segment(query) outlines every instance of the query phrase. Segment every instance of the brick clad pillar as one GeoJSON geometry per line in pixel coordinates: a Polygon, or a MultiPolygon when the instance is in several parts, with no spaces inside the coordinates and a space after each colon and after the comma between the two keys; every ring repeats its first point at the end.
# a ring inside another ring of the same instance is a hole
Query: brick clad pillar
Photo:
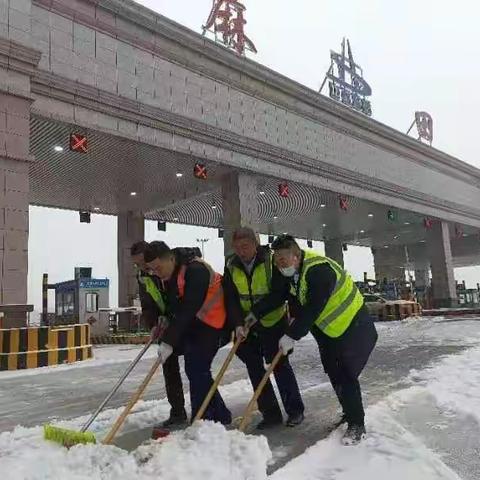
{"type": "MultiPolygon", "coordinates": [[[[0,304],[27,304],[28,245],[29,217],[29,166],[33,159],[29,153],[30,131],[30,109],[32,101],[30,93],[30,78],[41,56],[29,47],[3,37],[0,29],[0,304]]],[[[3,323],[4,327],[22,326],[26,319],[24,314],[10,314],[3,323]]],[[[10,28],[12,35],[17,35],[16,29],[10,28]]],[[[18,35],[18,39],[29,40],[24,36],[18,35]]]]}
{"type": "Polygon", "coordinates": [[[232,236],[235,229],[241,226],[250,227],[257,231],[259,221],[258,198],[259,194],[255,177],[242,173],[234,173],[224,176],[222,186],[222,199],[223,217],[224,239],[224,251],[226,256],[232,253],[232,236]]]}
{"type": "Polygon", "coordinates": [[[133,301],[137,294],[138,290],[136,275],[136,271],[131,261],[130,250],[131,245],[138,241],[144,240],[144,218],[142,214],[138,212],[130,212],[119,214],[118,219],[118,284],[118,301],[120,307],[127,307],[133,305],[133,301]]]}
{"type": "Polygon", "coordinates": [[[427,243],[431,266],[432,278],[433,303],[435,308],[451,307],[457,305],[457,297],[451,248],[449,227],[447,223],[439,221],[434,223],[433,227],[428,231],[427,238],[427,243]]]}
{"type": "Polygon", "coordinates": [[[342,242],[338,240],[328,240],[324,242],[325,248],[325,256],[337,262],[340,266],[344,267],[344,263],[343,246],[342,242]]]}

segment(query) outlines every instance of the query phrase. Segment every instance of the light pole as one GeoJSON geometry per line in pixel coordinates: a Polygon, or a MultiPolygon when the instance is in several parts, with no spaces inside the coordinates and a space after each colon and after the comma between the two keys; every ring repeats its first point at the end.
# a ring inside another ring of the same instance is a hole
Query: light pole
{"type": "Polygon", "coordinates": [[[204,239],[197,239],[197,243],[201,243],[202,258],[205,258],[204,247],[205,243],[206,243],[210,240],[206,238],[202,238],[204,239]]]}

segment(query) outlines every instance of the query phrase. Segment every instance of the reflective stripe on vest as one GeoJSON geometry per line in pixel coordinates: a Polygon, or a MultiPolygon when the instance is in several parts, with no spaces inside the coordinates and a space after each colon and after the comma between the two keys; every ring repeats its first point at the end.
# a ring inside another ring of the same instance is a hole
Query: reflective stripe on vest
{"type": "Polygon", "coordinates": [[[143,284],[147,293],[148,293],[155,302],[158,307],[160,311],[160,315],[165,315],[166,311],[165,303],[162,295],[160,291],[155,283],[151,277],[145,276],[139,276],[138,278],[139,282],[143,284]]]}
{"type": "MultiPolygon", "coordinates": [[[[198,318],[204,323],[216,329],[220,329],[224,327],[226,319],[226,311],[224,301],[222,282],[222,276],[218,273],[213,271],[209,264],[199,258],[196,258],[191,261],[199,262],[206,266],[209,272],[210,276],[209,286],[205,300],[202,306],[196,314],[197,319],[198,318]]],[[[185,289],[185,277],[187,266],[183,265],[180,269],[177,276],[177,285],[180,298],[183,298],[185,289]]]]}
{"type": "Polygon", "coordinates": [[[319,255],[314,252],[306,251],[300,276],[298,289],[291,293],[295,294],[301,305],[305,305],[307,298],[307,293],[308,287],[306,279],[309,269],[316,265],[327,263],[334,270],[337,279],[335,287],[325,307],[315,322],[315,325],[327,335],[332,338],[336,338],[342,335],[351,323],[353,319],[363,305],[364,301],[363,297],[349,274],[333,260],[319,255]]]}
{"type": "MultiPolygon", "coordinates": [[[[231,258],[227,265],[238,293],[242,309],[245,314],[249,313],[253,305],[268,295],[271,290],[272,262],[272,256],[270,252],[263,263],[257,265],[252,272],[251,277],[251,282],[249,285],[249,277],[243,269],[233,264],[231,258]]],[[[265,327],[271,327],[280,321],[286,315],[286,306],[281,306],[260,319],[261,324],[265,327]]]]}

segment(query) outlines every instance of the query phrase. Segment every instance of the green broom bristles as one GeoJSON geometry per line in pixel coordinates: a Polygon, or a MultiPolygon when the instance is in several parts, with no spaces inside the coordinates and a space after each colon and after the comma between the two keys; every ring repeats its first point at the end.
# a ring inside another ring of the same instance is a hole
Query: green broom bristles
{"type": "Polygon", "coordinates": [[[93,433],[89,432],[80,432],[57,427],[50,425],[44,425],[44,438],[47,440],[53,441],[67,447],[70,447],[77,444],[81,444],[96,443],[96,439],[93,433]]]}

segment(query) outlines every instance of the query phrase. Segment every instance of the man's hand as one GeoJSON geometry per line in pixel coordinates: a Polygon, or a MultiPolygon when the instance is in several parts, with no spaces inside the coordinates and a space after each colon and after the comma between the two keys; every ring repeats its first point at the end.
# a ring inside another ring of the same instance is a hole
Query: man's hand
{"type": "Polygon", "coordinates": [[[156,340],[160,338],[163,333],[168,326],[168,318],[164,316],[160,316],[158,319],[158,323],[151,330],[151,338],[152,340],[156,340]]]}
{"type": "Polygon", "coordinates": [[[245,327],[248,330],[258,321],[257,317],[251,312],[245,317],[244,322],[245,327]]]}
{"type": "Polygon", "coordinates": [[[283,335],[279,341],[279,350],[281,350],[284,356],[286,356],[293,352],[295,340],[294,340],[290,337],[287,335],[283,335]]]}
{"type": "Polygon", "coordinates": [[[157,353],[162,365],[164,364],[169,357],[173,352],[173,347],[168,344],[164,342],[162,342],[158,345],[158,349],[157,353]]]}

